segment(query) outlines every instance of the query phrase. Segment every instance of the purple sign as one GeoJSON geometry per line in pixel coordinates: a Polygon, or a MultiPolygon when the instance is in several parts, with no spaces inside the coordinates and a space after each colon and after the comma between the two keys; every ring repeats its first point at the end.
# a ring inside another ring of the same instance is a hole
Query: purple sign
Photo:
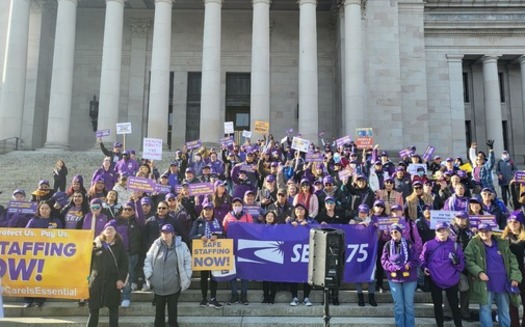
{"type": "Polygon", "coordinates": [[[192,150],[195,149],[200,148],[202,144],[201,140],[196,140],[194,141],[186,142],[186,147],[188,150],[192,150]]]}
{"type": "Polygon", "coordinates": [[[428,145],[422,157],[422,159],[427,161],[431,160],[431,158],[435,151],[435,147],[428,145]]]}
{"type": "Polygon", "coordinates": [[[352,171],[348,169],[345,169],[338,172],[339,179],[342,181],[346,178],[352,177],[353,173],[352,171]]]}
{"type": "Polygon", "coordinates": [[[292,133],[295,131],[293,130],[295,129],[291,128],[287,130],[286,133],[287,135],[292,133]]]}
{"type": "Polygon", "coordinates": [[[323,137],[326,135],[326,131],[322,131],[318,133],[318,136],[322,138],[323,137]]]}
{"type": "Polygon", "coordinates": [[[525,184],[525,171],[517,171],[514,176],[514,179],[516,183],[525,184]]]}
{"type": "Polygon", "coordinates": [[[308,152],[310,153],[306,153],[305,160],[307,162],[322,162],[324,161],[324,157],[323,153],[314,153],[308,152]]]}
{"type": "Polygon", "coordinates": [[[104,129],[106,130],[102,130],[96,131],[96,137],[99,138],[107,136],[111,135],[110,134],[110,129],[104,129]]]}
{"type": "Polygon", "coordinates": [[[404,149],[399,151],[399,156],[402,158],[406,157],[411,155],[411,151],[408,149],[404,149]]]}
{"type": "Polygon", "coordinates": [[[157,184],[155,188],[155,192],[162,193],[170,193],[171,191],[171,186],[169,185],[165,185],[157,184]]]}
{"type": "Polygon", "coordinates": [[[189,184],[189,191],[191,196],[195,196],[213,194],[214,190],[213,184],[211,183],[191,183],[193,184],[189,184]]]}
{"type": "Polygon", "coordinates": [[[155,192],[156,188],[157,185],[155,181],[147,178],[138,177],[134,177],[130,176],[127,182],[127,186],[128,190],[139,192],[146,192],[148,193],[155,192]]]}
{"type": "Polygon", "coordinates": [[[342,137],[336,140],[337,149],[338,148],[344,146],[346,144],[350,144],[352,141],[351,136],[347,135],[347,136],[342,137]]]}
{"type": "MultiPolygon", "coordinates": [[[[289,282],[306,282],[308,274],[309,248],[309,237],[310,227],[294,227],[289,225],[237,224],[231,224],[228,231],[228,237],[234,238],[234,252],[236,256],[236,265],[237,277],[250,280],[289,282]]],[[[346,247],[345,258],[344,281],[353,283],[358,282],[368,282],[374,279],[377,251],[377,232],[376,228],[359,225],[332,225],[330,226],[344,230],[346,247]]]]}
{"type": "Polygon", "coordinates": [[[228,136],[220,139],[220,143],[222,146],[229,147],[233,145],[234,141],[233,136],[228,136]]]}
{"type": "Polygon", "coordinates": [[[254,219],[257,219],[261,214],[261,206],[257,205],[244,205],[243,207],[243,211],[244,210],[250,214],[254,219]]]}
{"type": "Polygon", "coordinates": [[[386,216],[388,217],[378,217],[378,226],[379,230],[386,231],[388,230],[391,225],[395,223],[399,223],[400,218],[398,217],[390,217],[386,216]]]}
{"type": "Polygon", "coordinates": [[[18,214],[32,214],[32,215],[36,214],[38,204],[37,202],[15,201],[9,201],[7,212],[9,213],[18,214]]]}
{"type": "Polygon", "coordinates": [[[476,216],[472,215],[473,216],[469,216],[470,227],[473,228],[477,228],[478,224],[484,223],[489,225],[494,229],[499,229],[495,216],[487,215],[476,216]]]}

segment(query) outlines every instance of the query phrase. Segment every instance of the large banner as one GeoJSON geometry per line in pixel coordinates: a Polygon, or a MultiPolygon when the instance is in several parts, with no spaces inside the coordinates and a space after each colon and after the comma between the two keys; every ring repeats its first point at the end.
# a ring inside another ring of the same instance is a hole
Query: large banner
{"type": "MultiPolygon", "coordinates": [[[[228,237],[233,238],[236,261],[237,277],[252,280],[292,282],[307,282],[309,253],[309,227],[294,227],[290,225],[273,225],[245,224],[230,224],[228,231],[228,237]]],[[[344,229],[346,246],[345,258],[344,281],[353,283],[358,282],[367,282],[374,279],[378,237],[376,228],[368,228],[363,225],[330,225],[330,227],[344,229]]]]}
{"type": "Polygon", "coordinates": [[[88,284],[88,279],[94,235],[91,230],[39,229],[0,228],[0,276],[5,296],[20,297],[36,297],[70,299],[89,299],[88,284]]]}

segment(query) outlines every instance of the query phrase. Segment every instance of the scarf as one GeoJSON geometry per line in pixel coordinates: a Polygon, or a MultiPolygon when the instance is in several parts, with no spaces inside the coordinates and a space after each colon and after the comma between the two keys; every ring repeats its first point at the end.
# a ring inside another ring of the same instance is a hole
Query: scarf
{"type": "Polygon", "coordinates": [[[205,229],[204,234],[207,238],[211,238],[212,234],[216,232],[221,232],[222,230],[218,220],[214,218],[211,221],[205,220],[205,229]]]}
{"type": "Polygon", "coordinates": [[[401,238],[398,248],[397,244],[394,240],[390,240],[390,253],[389,258],[390,262],[394,265],[400,270],[407,264],[409,258],[408,249],[408,244],[405,238],[401,238]]]}

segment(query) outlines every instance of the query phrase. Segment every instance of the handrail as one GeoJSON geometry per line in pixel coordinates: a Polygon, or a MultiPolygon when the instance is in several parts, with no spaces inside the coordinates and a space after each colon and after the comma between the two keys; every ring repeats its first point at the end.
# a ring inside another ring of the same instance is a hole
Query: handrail
{"type": "Polygon", "coordinates": [[[12,137],[1,140],[0,139],[0,143],[1,153],[6,153],[8,148],[7,146],[9,141],[14,139],[15,140],[14,149],[15,151],[19,149],[19,146],[22,142],[23,144],[23,139],[18,137],[12,137]]]}

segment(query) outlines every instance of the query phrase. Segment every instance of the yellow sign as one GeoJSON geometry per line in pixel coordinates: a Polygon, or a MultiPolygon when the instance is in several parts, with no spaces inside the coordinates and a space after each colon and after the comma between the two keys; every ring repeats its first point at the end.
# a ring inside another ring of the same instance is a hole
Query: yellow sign
{"type": "Polygon", "coordinates": [[[255,132],[262,134],[266,134],[270,132],[269,131],[270,126],[269,122],[261,121],[255,121],[255,129],[254,127],[255,132]]]}
{"type": "Polygon", "coordinates": [[[215,241],[203,241],[198,239],[192,241],[192,268],[194,271],[221,270],[232,270],[235,264],[233,252],[233,239],[218,239],[215,241]]]}
{"type": "Polygon", "coordinates": [[[464,171],[468,173],[472,172],[473,170],[472,165],[470,163],[466,163],[462,165],[459,168],[464,171]]]}
{"type": "Polygon", "coordinates": [[[88,279],[94,235],[91,230],[35,229],[9,228],[0,228],[0,275],[4,289],[4,295],[14,297],[36,297],[70,299],[84,299],[89,298],[88,279]]]}

